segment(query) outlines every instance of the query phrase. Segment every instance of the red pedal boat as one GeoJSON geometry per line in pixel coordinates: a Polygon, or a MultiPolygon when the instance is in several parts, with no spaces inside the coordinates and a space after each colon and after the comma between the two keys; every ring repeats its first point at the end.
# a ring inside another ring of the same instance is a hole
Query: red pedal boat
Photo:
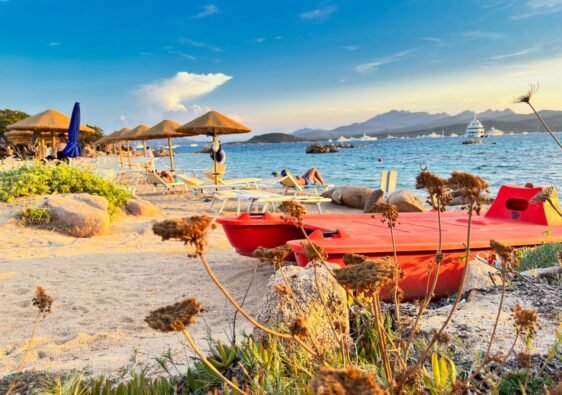
{"type": "MultiPolygon", "coordinates": [[[[539,245],[545,241],[562,242],[562,218],[549,203],[532,203],[531,198],[544,189],[502,185],[495,200],[483,216],[473,215],[470,244],[472,253],[486,259],[490,256],[490,240],[496,240],[508,245],[518,247],[539,245]]],[[[374,258],[391,257],[393,253],[390,231],[387,225],[380,221],[380,214],[353,214],[305,214],[303,221],[303,227],[312,241],[324,249],[328,256],[328,261],[343,265],[343,254],[355,253],[374,258]]],[[[405,300],[419,299],[425,297],[428,277],[428,270],[434,259],[438,243],[438,230],[437,213],[433,211],[422,213],[401,213],[394,231],[398,262],[405,275],[398,285],[404,290],[405,300]]],[[[241,255],[251,256],[258,247],[272,248],[286,244],[293,250],[297,262],[301,267],[309,263],[303,252],[303,245],[306,240],[300,229],[295,226],[293,220],[288,220],[281,215],[267,213],[256,215],[246,213],[234,218],[221,218],[217,221],[222,225],[231,244],[241,255]]],[[[468,220],[468,213],[463,211],[442,213],[442,248],[444,256],[435,291],[436,298],[449,296],[458,290],[462,276],[468,220]]],[[[555,206],[560,210],[558,201],[554,201],[555,206]]]]}

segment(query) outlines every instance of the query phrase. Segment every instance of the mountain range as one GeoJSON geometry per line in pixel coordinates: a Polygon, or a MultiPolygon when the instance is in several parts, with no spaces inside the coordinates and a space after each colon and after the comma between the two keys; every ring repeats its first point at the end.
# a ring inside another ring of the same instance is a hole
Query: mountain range
{"type": "MultiPolygon", "coordinates": [[[[304,128],[291,133],[300,139],[319,140],[335,139],[341,136],[348,137],[359,137],[365,133],[371,136],[392,134],[407,135],[413,135],[426,133],[434,131],[439,133],[443,131],[448,134],[454,132],[460,135],[464,134],[467,124],[473,119],[475,112],[467,110],[454,115],[444,113],[412,112],[404,110],[394,110],[375,116],[365,121],[337,127],[329,130],[304,128]]],[[[518,132],[544,130],[534,114],[518,114],[507,108],[503,110],[488,110],[476,114],[478,118],[483,124],[486,130],[492,127],[508,132],[518,132]]],[[[562,131],[562,111],[543,110],[540,114],[553,130],[562,131]]]]}

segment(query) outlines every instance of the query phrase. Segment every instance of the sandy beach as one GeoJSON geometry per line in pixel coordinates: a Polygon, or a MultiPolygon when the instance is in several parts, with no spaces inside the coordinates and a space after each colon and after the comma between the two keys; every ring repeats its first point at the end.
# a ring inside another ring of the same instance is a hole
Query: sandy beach
{"type": "MultiPolygon", "coordinates": [[[[206,312],[203,317],[191,330],[197,343],[205,350],[209,328],[217,339],[231,339],[233,310],[208,277],[199,261],[188,259],[183,245],[178,242],[163,242],[152,233],[151,226],[158,219],[122,216],[112,224],[110,234],[86,239],[77,239],[52,231],[24,227],[13,217],[17,209],[25,205],[25,200],[12,205],[3,204],[0,208],[0,301],[4,307],[0,310],[2,326],[0,350],[0,376],[14,372],[30,333],[35,315],[31,300],[37,285],[42,285],[54,299],[53,310],[40,325],[25,370],[59,371],[73,369],[85,369],[94,373],[104,372],[114,374],[123,369],[156,366],[155,359],[170,351],[178,365],[185,365],[190,354],[179,335],[155,332],[146,325],[144,318],[151,310],[194,295],[203,303],[206,312]]],[[[245,305],[250,312],[255,312],[265,290],[264,284],[273,272],[271,265],[259,263],[256,259],[239,256],[230,246],[222,230],[219,226],[210,236],[208,258],[220,279],[237,300],[241,301],[252,279],[245,305]]],[[[482,300],[462,304],[449,330],[460,335],[472,350],[486,346],[477,340],[489,330],[497,309],[498,292],[476,297],[482,300]]],[[[163,211],[159,219],[205,213],[209,204],[204,198],[194,198],[185,194],[154,194],[147,188],[139,194],[154,203],[163,211]]],[[[536,348],[545,351],[552,342],[557,318],[555,314],[543,321],[535,343],[536,348]]],[[[496,349],[505,349],[511,341],[513,332],[511,319],[501,321],[496,349]]],[[[439,324],[448,311],[448,306],[431,311],[421,328],[428,331],[439,324]]],[[[251,328],[240,316],[235,327],[238,334],[251,328]]],[[[507,302],[504,311],[506,318],[519,296],[514,294],[507,302]]],[[[327,211],[343,210],[340,206],[327,204],[327,211]]]]}

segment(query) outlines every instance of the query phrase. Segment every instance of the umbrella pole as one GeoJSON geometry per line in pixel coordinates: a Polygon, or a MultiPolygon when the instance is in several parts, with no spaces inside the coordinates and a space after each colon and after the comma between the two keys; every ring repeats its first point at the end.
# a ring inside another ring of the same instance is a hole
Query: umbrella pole
{"type": "Polygon", "coordinates": [[[122,150],[121,142],[119,140],[118,142],[119,158],[120,163],[121,167],[123,167],[122,150]]]}
{"type": "Polygon", "coordinates": [[[132,167],[130,152],[130,148],[129,141],[127,141],[127,151],[128,163],[129,167],[132,167]]]}
{"type": "Polygon", "coordinates": [[[168,137],[168,143],[170,162],[170,166],[172,171],[176,171],[175,170],[173,155],[172,148],[171,137],[168,137]]]}
{"type": "Polygon", "coordinates": [[[146,140],[143,140],[144,158],[145,157],[146,159],[147,155],[147,151],[146,140]]]}
{"type": "Polygon", "coordinates": [[[55,138],[55,134],[56,133],[52,132],[51,137],[52,140],[51,141],[52,146],[51,155],[56,158],[57,154],[55,146],[56,144],[55,138]]]}
{"type": "MultiPolygon", "coordinates": [[[[214,181],[215,185],[218,185],[218,181],[217,164],[217,152],[215,152],[215,153],[213,156],[213,162],[214,160],[213,169],[214,181]]],[[[215,132],[213,135],[213,147],[217,137],[215,132]]]]}

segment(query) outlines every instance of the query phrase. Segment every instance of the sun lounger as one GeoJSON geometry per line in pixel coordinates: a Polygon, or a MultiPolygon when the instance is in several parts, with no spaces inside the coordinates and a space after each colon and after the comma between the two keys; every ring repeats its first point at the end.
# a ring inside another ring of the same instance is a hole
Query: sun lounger
{"type": "Polygon", "coordinates": [[[329,188],[333,188],[333,185],[327,184],[318,184],[300,185],[297,179],[289,172],[287,172],[287,175],[277,181],[284,187],[284,193],[286,194],[291,193],[296,194],[299,192],[307,191],[311,191],[317,195],[321,192],[328,190],[329,188]]]}
{"type": "Polygon", "coordinates": [[[321,203],[330,202],[331,199],[317,196],[305,195],[300,196],[284,195],[258,190],[239,191],[234,190],[230,191],[220,191],[215,193],[209,209],[212,210],[215,203],[221,202],[221,205],[217,213],[222,213],[227,203],[230,201],[236,202],[237,210],[238,215],[241,211],[241,207],[244,202],[247,206],[247,211],[251,212],[253,208],[261,206],[260,212],[266,212],[270,207],[275,211],[278,204],[288,201],[296,201],[303,204],[315,204],[319,213],[322,213],[321,203]]]}
{"type": "Polygon", "coordinates": [[[218,186],[209,180],[204,180],[197,177],[183,174],[176,176],[183,181],[189,188],[196,192],[201,191],[199,192],[216,190],[240,188],[249,188],[258,189],[258,183],[262,180],[259,178],[242,178],[226,180],[220,179],[218,186]]]}
{"type": "Polygon", "coordinates": [[[397,171],[393,170],[391,171],[382,171],[381,174],[380,185],[380,189],[386,194],[392,193],[396,190],[397,178],[397,171]]]}
{"type": "Polygon", "coordinates": [[[171,191],[177,189],[175,188],[182,189],[188,192],[188,187],[185,183],[181,181],[177,181],[170,183],[165,181],[159,176],[155,173],[146,173],[145,175],[148,183],[153,185],[156,191],[159,186],[164,187],[164,193],[171,191]]]}

